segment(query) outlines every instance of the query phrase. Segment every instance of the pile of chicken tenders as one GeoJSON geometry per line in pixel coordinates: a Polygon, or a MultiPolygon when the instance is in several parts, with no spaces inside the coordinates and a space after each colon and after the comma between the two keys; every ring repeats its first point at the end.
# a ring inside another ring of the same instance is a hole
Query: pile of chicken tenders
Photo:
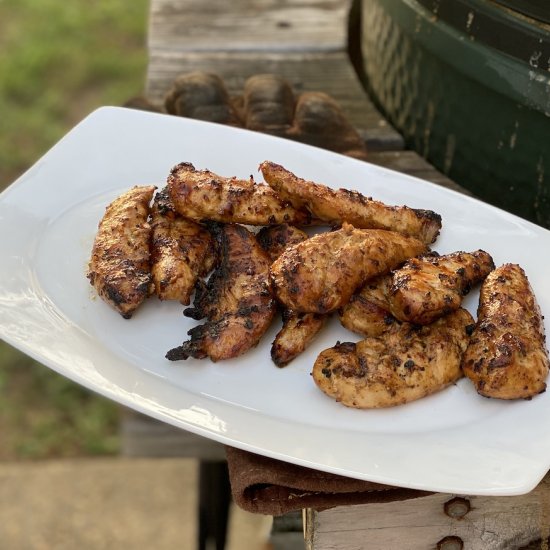
{"type": "Polygon", "coordinates": [[[202,323],[189,330],[187,340],[165,354],[170,361],[193,358],[217,361],[237,357],[257,345],[280,310],[283,324],[272,345],[271,356],[276,366],[284,367],[307,348],[331,315],[337,315],[344,327],[364,337],[358,343],[340,342],[320,353],[312,368],[312,379],[323,392],[346,406],[365,409],[388,407],[413,401],[441,390],[466,375],[482,396],[504,399],[529,398],[545,390],[549,364],[542,316],[524,270],[514,263],[496,267],[488,251],[479,250],[441,255],[429,249],[441,230],[441,216],[431,211],[388,205],[354,191],[330,187],[302,179],[278,164],[266,161],[259,166],[265,183],[222,176],[181,162],[170,171],[165,188],[157,192],[155,186],[134,187],[113,201],[106,209],[96,235],[87,276],[99,295],[124,317],[129,319],[142,302],[154,293],[162,300],[176,300],[187,306],[183,314],[202,323]],[[461,306],[463,298],[474,285],[481,285],[477,321],[461,306]],[[303,230],[308,226],[329,228],[311,237],[303,230]]]}

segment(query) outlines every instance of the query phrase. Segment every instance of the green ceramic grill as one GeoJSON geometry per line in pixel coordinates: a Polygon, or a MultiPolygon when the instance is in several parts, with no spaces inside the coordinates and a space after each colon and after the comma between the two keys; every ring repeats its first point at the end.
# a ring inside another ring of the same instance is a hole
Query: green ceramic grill
{"type": "Polygon", "coordinates": [[[480,198],[550,228],[550,23],[550,1],[416,0],[362,0],[362,52],[366,86],[382,111],[404,136],[407,145],[426,157],[432,164],[480,198]]]}

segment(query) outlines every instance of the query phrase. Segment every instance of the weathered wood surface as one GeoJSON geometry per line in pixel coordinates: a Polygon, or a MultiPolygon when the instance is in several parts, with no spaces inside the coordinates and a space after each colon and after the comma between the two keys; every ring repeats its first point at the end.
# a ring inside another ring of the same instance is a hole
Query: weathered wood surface
{"type": "Polygon", "coordinates": [[[124,410],[120,429],[121,449],[121,454],[130,457],[167,457],[198,458],[202,460],[211,461],[225,460],[224,445],[211,440],[158,421],[131,410],[124,410]]]}
{"type": "Polygon", "coordinates": [[[240,94],[245,80],[254,74],[273,73],[286,78],[298,93],[302,91],[323,91],[336,99],[365,140],[370,150],[394,150],[403,148],[403,140],[399,133],[385,120],[366,95],[350,63],[348,53],[348,16],[352,0],[289,0],[282,2],[275,0],[205,1],[199,0],[152,0],[148,42],[149,54],[146,94],[159,107],[175,76],[197,70],[216,73],[223,78],[231,94],[240,94]]]}
{"type": "Polygon", "coordinates": [[[550,481],[547,477],[536,489],[527,495],[511,497],[458,497],[454,495],[438,494],[401,502],[340,507],[320,512],[309,511],[305,516],[306,545],[308,550],[423,550],[440,548],[446,550],[493,550],[548,549],[548,538],[550,534],[550,481]]]}
{"type": "Polygon", "coordinates": [[[349,0],[241,0],[236,2],[229,0],[156,0],[151,3],[150,19],[149,50],[154,51],[163,49],[170,51],[216,51],[222,49],[226,51],[326,51],[340,51],[346,48],[347,42],[346,24],[350,5],[349,0]]]}

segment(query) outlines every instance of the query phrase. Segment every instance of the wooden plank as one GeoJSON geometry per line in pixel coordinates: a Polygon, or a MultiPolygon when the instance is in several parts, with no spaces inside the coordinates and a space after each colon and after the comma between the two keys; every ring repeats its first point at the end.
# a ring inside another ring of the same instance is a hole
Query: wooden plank
{"type": "Polygon", "coordinates": [[[453,495],[437,494],[417,499],[391,503],[340,507],[320,512],[309,511],[306,515],[307,550],[334,550],[338,549],[355,550],[424,550],[428,548],[443,548],[447,550],[461,548],[459,540],[463,542],[463,548],[470,550],[511,550],[523,548],[548,548],[547,540],[550,533],[550,480],[546,478],[534,491],[526,495],[511,497],[457,497],[453,495]],[[458,516],[454,516],[448,505],[455,498],[459,498],[458,516]],[[464,515],[460,515],[468,508],[461,505],[466,501],[470,509],[464,515]],[[447,547],[441,542],[446,541],[447,547]]]}
{"type": "Polygon", "coordinates": [[[369,155],[368,160],[369,162],[419,178],[431,182],[467,195],[472,195],[472,193],[462,187],[437,170],[422,157],[413,151],[384,151],[380,152],[374,152],[369,155]]]}
{"type": "Polygon", "coordinates": [[[120,431],[121,445],[121,455],[131,457],[171,457],[196,458],[209,461],[225,460],[225,454],[224,445],[155,420],[131,410],[124,410],[120,431]]]}
{"type": "Polygon", "coordinates": [[[304,540],[302,512],[291,512],[284,515],[274,517],[271,532],[269,539],[271,550],[304,550],[304,540]]]}
{"type": "Polygon", "coordinates": [[[239,95],[247,78],[260,73],[273,73],[281,76],[289,81],[297,93],[304,91],[323,91],[336,99],[349,119],[360,132],[370,150],[395,150],[402,149],[404,145],[403,138],[383,117],[374,106],[363,89],[345,53],[320,54],[316,53],[298,54],[262,53],[241,52],[237,53],[217,52],[210,53],[194,52],[187,54],[176,52],[152,52],[147,75],[147,97],[160,107],[177,74],[198,71],[203,71],[215,73],[222,77],[230,94],[239,95]]]}
{"type": "Polygon", "coordinates": [[[276,51],[280,52],[303,51],[345,51],[347,44],[347,19],[352,0],[287,0],[283,2],[276,0],[245,0],[237,1],[217,0],[154,0],[151,4],[148,48],[153,52],[160,50],[187,52],[198,51],[276,51]]]}
{"type": "Polygon", "coordinates": [[[152,0],[149,27],[149,44],[150,59],[147,80],[147,96],[159,106],[177,74],[199,70],[219,74],[225,81],[231,93],[239,94],[247,77],[268,72],[286,77],[296,90],[323,91],[336,99],[357,128],[371,150],[394,150],[403,148],[403,139],[380,114],[368,98],[357,78],[348,57],[348,20],[352,0],[235,0],[229,3],[224,0],[152,0]]]}

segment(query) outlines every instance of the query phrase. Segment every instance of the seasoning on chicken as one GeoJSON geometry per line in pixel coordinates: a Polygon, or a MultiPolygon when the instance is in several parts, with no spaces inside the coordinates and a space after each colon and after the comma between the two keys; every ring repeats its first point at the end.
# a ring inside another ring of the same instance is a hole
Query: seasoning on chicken
{"type": "Polygon", "coordinates": [[[418,240],[392,231],[356,229],[347,223],[340,230],[319,234],[286,250],[273,264],[270,270],[276,296],[282,304],[291,309],[302,312],[327,313],[338,309],[348,302],[353,293],[369,279],[388,272],[410,258],[426,252],[426,245],[418,240]]]}
{"type": "Polygon", "coordinates": [[[482,281],[494,268],[494,263],[492,257],[481,249],[471,253],[457,252],[442,256],[428,255],[407,261],[404,266],[394,272],[391,286],[388,293],[391,313],[399,320],[418,324],[428,324],[440,317],[459,308],[465,295],[469,292],[472,286],[482,281]]]}
{"type": "Polygon", "coordinates": [[[327,314],[307,313],[297,312],[283,308],[282,315],[283,326],[276,336],[272,344],[271,351],[271,357],[274,363],[279,367],[284,367],[288,364],[309,347],[317,335],[326,324],[330,316],[327,314]]]}
{"type": "Polygon", "coordinates": [[[287,248],[292,246],[308,239],[309,237],[305,232],[298,228],[287,224],[280,224],[264,227],[259,231],[256,237],[260,245],[268,255],[273,263],[287,248]]]}
{"type": "Polygon", "coordinates": [[[216,241],[220,257],[218,266],[214,271],[205,285],[198,286],[194,301],[193,307],[185,310],[184,314],[197,320],[206,318],[206,323],[191,329],[188,333],[191,338],[180,346],[169,351],[166,356],[170,360],[179,360],[191,357],[199,359],[207,357],[214,361],[237,357],[257,345],[273,319],[276,309],[269,282],[269,258],[258,244],[253,234],[244,227],[236,224],[211,224],[210,228],[216,241]]]}
{"type": "Polygon", "coordinates": [[[357,343],[340,343],[322,352],[315,362],[312,373],[314,381],[324,393],[349,407],[364,409],[389,407],[411,402],[441,390],[459,379],[462,375],[460,365],[462,356],[468,344],[470,333],[474,325],[474,320],[468,312],[462,308],[425,327],[406,323],[377,337],[368,338],[357,343]]]}
{"type": "Polygon", "coordinates": [[[120,196],[107,206],[105,213],[99,224],[93,247],[87,276],[101,298],[119,312],[124,318],[129,319],[137,308],[152,291],[149,246],[151,227],[147,221],[155,186],[136,186],[120,196]]]}
{"type": "Polygon", "coordinates": [[[314,218],[328,222],[333,225],[340,225],[345,221],[357,228],[370,228],[390,230],[414,237],[428,244],[434,242],[441,228],[441,216],[432,211],[415,209],[404,206],[390,206],[365,196],[358,192],[345,189],[332,189],[328,186],[301,179],[280,165],[265,160],[260,167],[266,182],[283,198],[291,202],[295,208],[306,208],[314,218]]]}
{"type": "Polygon", "coordinates": [[[478,312],[478,321],[463,359],[462,367],[466,375],[474,384],[478,393],[484,396],[503,399],[529,398],[545,391],[549,365],[548,353],[546,348],[543,318],[528,279],[522,268],[516,264],[505,264],[494,270],[485,280],[481,288],[478,312]]]}
{"type": "Polygon", "coordinates": [[[202,226],[192,221],[179,216],[174,210],[165,188],[156,194],[151,212],[151,220],[152,234],[151,247],[152,275],[156,294],[162,300],[177,300],[187,306],[199,277],[205,276],[213,268],[216,258],[213,241],[209,232],[202,226]]]}
{"type": "Polygon", "coordinates": [[[249,180],[222,177],[208,170],[196,170],[192,164],[183,162],[175,166],[171,171],[167,180],[170,197],[176,211],[181,215],[196,221],[209,220],[228,223],[241,223],[249,225],[269,225],[281,223],[287,223],[299,225],[309,223],[311,216],[304,210],[295,209],[288,201],[284,200],[269,186],[255,183],[251,176],[249,180]]]}
{"type": "MultiPolygon", "coordinates": [[[[274,363],[279,367],[283,367],[287,365],[307,348],[321,329],[325,326],[328,316],[314,313],[301,313],[282,307],[282,319],[283,325],[273,341],[271,349],[271,356],[274,363]]],[[[308,239],[308,235],[299,229],[289,225],[278,225],[262,228],[257,236],[258,242],[270,257],[271,261],[275,261],[288,247],[308,239]]]]}
{"type": "Polygon", "coordinates": [[[353,295],[348,303],[339,309],[339,318],[342,325],[349,330],[367,337],[374,337],[380,335],[399,323],[391,313],[387,296],[387,290],[391,282],[392,274],[385,274],[370,280],[365,285],[361,290],[353,295]]]}

